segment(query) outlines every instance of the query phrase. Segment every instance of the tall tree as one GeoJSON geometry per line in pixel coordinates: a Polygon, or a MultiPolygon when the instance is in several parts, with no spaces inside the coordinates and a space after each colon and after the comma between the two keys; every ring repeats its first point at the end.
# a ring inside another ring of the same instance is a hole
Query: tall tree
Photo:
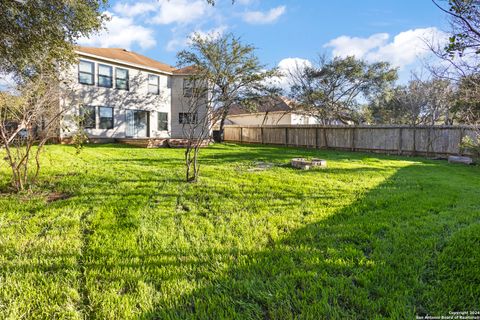
{"type": "Polygon", "coordinates": [[[454,92],[450,82],[442,79],[422,80],[415,77],[406,85],[387,90],[369,105],[370,113],[374,123],[383,124],[406,124],[414,126],[420,125],[453,124],[453,116],[450,109],[454,92]]]}
{"type": "Polygon", "coordinates": [[[0,5],[0,73],[7,73],[22,76],[34,74],[36,70],[62,65],[72,62],[75,57],[74,44],[80,37],[88,35],[101,28],[104,17],[101,12],[108,0],[51,0],[47,1],[41,0],[1,0],[0,5]]]}
{"type": "Polygon", "coordinates": [[[44,144],[59,132],[59,120],[65,111],[59,107],[59,102],[64,94],[68,94],[71,90],[66,89],[68,80],[60,79],[61,69],[71,64],[76,58],[74,47],[78,39],[100,29],[104,18],[101,12],[107,0],[1,0],[0,5],[0,75],[13,75],[16,80],[16,96],[3,92],[0,97],[0,148],[4,149],[6,155],[5,159],[11,169],[12,175],[12,186],[17,192],[32,185],[40,169],[40,156],[44,144]],[[67,90],[60,90],[60,82],[62,87],[67,90]]]}
{"type": "Polygon", "coordinates": [[[480,82],[478,78],[480,71],[480,2],[477,0],[448,0],[445,7],[438,0],[432,0],[435,5],[450,16],[451,28],[449,42],[443,51],[433,47],[433,52],[447,63],[447,68],[440,69],[439,75],[455,81],[458,87],[457,100],[452,109],[458,117],[459,121],[475,126],[476,130],[476,135],[475,139],[467,138],[467,141],[463,141],[463,145],[471,149],[475,149],[478,156],[480,148],[480,128],[479,111],[478,107],[480,99],[480,82]]]}
{"type": "Polygon", "coordinates": [[[391,67],[387,62],[368,63],[352,56],[344,58],[336,57],[330,60],[322,56],[316,65],[299,68],[290,75],[291,81],[291,97],[300,103],[300,107],[318,118],[322,123],[327,124],[339,121],[345,124],[352,122],[359,123],[360,109],[362,103],[381,93],[397,79],[397,70],[391,67]]]}
{"type": "Polygon", "coordinates": [[[451,24],[451,34],[448,45],[445,49],[452,55],[456,53],[463,54],[466,50],[473,51],[478,55],[480,52],[480,2],[476,0],[453,0],[443,1],[431,0],[439,9],[448,14],[451,24]]]}
{"type": "Polygon", "coordinates": [[[455,100],[452,109],[456,120],[460,123],[474,125],[479,125],[480,123],[480,75],[475,74],[467,77],[462,77],[459,81],[457,89],[454,96],[455,100]]]}
{"type": "Polygon", "coordinates": [[[208,83],[210,99],[219,115],[219,121],[220,131],[223,132],[225,120],[232,105],[252,100],[258,97],[277,93],[278,89],[270,84],[268,80],[280,75],[277,69],[269,69],[261,63],[255,53],[255,47],[249,44],[242,43],[241,39],[231,34],[205,36],[195,33],[190,39],[190,46],[177,54],[179,67],[192,66],[195,70],[195,77],[208,83]]]}
{"type": "MultiPolygon", "coordinates": [[[[480,2],[475,0],[454,0],[442,1],[432,0],[433,3],[450,17],[450,24],[451,28],[450,32],[449,43],[444,48],[442,45],[430,43],[430,47],[433,53],[445,63],[433,65],[428,68],[436,77],[446,79],[456,84],[458,90],[456,95],[458,100],[453,106],[452,111],[460,116],[459,121],[464,122],[468,119],[472,120],[476,116],[465,116],[472,111],[476,111],[474,107],[480,99],[480,83],[478,75],[480,71],[480,2]]],[[[475,121],[466,123],[474,124],[475,121]]]]}

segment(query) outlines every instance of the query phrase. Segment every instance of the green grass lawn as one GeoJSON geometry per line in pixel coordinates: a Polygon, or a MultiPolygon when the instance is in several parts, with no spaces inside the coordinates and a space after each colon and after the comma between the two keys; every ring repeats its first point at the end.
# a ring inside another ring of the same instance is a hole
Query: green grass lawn
{"type": "MultiPolygon", "coordinates": [[[[213,146],[201,151],[201,178],[198,184],[184,184],[183,149],[143,149],[114,145],[87,146],[78,157],[73,146],[47,146],[41,179],[42,194],[0,195],[0,319],[233,319],[330,319],[413,318],[417,315],[446,315],[449,311],[480,310],[480,167],[453,165],[440,161],[357,153],[226,144],[213,146]],[[287,164],[291,158],[300,156],[327,158],[328,169],[302,171],[290,168],[287,164]],[[48,191],[65,193],[71,197],[51,202],[46,201],[48,191]],[[272,162],[276,166],[264,171],[252,171],[256,161],[272,162]]],[[[9,180],[3,168],[1,184],[5,186],[9,180]]]]}

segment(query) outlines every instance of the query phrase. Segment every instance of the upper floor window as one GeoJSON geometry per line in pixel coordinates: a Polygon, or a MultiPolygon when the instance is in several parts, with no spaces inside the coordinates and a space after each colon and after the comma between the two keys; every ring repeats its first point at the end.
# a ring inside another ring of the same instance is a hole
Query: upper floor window
{"type": "Polygon", "coordinates": [[[205,98],[206,96],[206,87],[202,85],[202,83],[199,79],[185,78],[184,77],[183,84],[183,93],[184,97],[191,97],[195,96],[195,98],[205,98]]]}
{"type": "Polygon", "coordinates": [[[195,81],[192,79],[184,79],[183,82],[183,93],[184,97],[192,97],[193,93],[193,90],[195,86],[195,81]]]}
{"type": "Polygon", "coordinates": [[[148,92],[151,93],[159,95],[159,76],[155,75],[148,75],[148,92]]]}
{"type": "Polygon", "coordinates": [[[129,90],[129,73],[128,69],[118,68],[116,68],[115,71],[115,85],[117,89],[125,90],[129,90]]]}
{"type": "Polygon", "coordinates": [[[96,116],[95,107],[93,106],[82,106],[80,109],[80,125],[87,129],[90,128],[95,128],[96,126],[96,116]]]}
{"type": "Polygon", "coordinates": [[[78,68],[78,79],[79,83],[83,84],[92,85],[94,84],[94,63],[92,62],[87,61],[83,60],[80,60],[78,68]]]}
{"type": "Polygon", "coordinates": [[[114,124],[113,115],[113,108],[111,107],[99,107],[99,129],[113,129],[114,124]]]}
{"type": "Polygon", "coordinates": [[[158,131],[167,131],[168,129],[168,113],[162,112],[158,112],[157,116],[158,118],[158,131]]]}
{"type": "Polygon", "coordinates": [[[193,124],[197,123],[197,113],[179,113],[179,123],[182,124],[193,124]]]}
{"type": "Polygon", "coordinates": [[[98,86],[104,87],[111,88],[113,83],[112,78],[112,67],[107,65],[99,64],[98,65],[98,86]]]}

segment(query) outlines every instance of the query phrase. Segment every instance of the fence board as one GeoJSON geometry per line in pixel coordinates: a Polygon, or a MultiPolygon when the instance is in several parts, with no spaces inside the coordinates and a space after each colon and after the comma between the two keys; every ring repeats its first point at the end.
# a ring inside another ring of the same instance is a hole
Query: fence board
{"type": "Polygon", "coordinates": [[[427,155],[436,156],[460,154],[461,152],[459,145],[461,138],[467,135],[474,138],[476,134],[472,127],[464,126],[419,126],[415,127],[407,126],[331,126],[309,125],[286,125],[282,126],[226,126],[224,132],[224,141],[286,145],[291,146],[366,151],[415,155],[427,155]]]}

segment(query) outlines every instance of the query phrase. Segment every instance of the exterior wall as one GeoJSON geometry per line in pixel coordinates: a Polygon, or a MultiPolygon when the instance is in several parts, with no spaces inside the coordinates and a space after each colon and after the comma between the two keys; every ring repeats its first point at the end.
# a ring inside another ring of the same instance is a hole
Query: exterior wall
{"type": "Polygon", "coordinates": [[[306,115],[296,113],[274,112],[270,112],[265,117],[265,113],[258,113],[235,115],[227,116],[228,124],[235,125],[283,125],[306,124],[318,124],[318,120],[314,117],[306,115]]]}
{"type": "MultiPolygon", "coordinates": [[[[185,129],[188,133],[190,127],[187,123],[186,125],[180,124],[179,114],[189,112],[190,107],[189,102],[189,98],[185,98],[183,92],[183,81],[186,76],[177,75],[172,78],[171,103],[171,138],[185,138],[185,129]]],[[[199,108],[197,117],[199,121],[206,118],[206,108],[199,108]]],[[[197,126],[195,133],[197,136],[200,132],[200,125],[197,126]]]]}
{"type": "Polygon", "coordinates": [[[60,138],[68,137],[71,133],[77,129],[74,120],[74,116],[79,114],[80,105],[100,106],[113,107],[114,121],[114,129],[85,129],[85,132],[92,138],[126,138],[126,110],[142,110],[150,112],[149,124],[149,136],[153,138],[157,137],[162,138],[167,138],[171,136],[171,120],[172,116],[171,81],[172,76],[167,74],[147,70],[143,70],[119,63],[105,62],[99,59],[87,58],[81,57],[81,59],[86,61],[95,62],[94,74],[94,85],[87,85],[78,83],[78,64],[74,65],[66,75],[66,79],[73,79],[73,86],[74,96],[62,102],[63,106],[66,110],[63,123],[64,128],[60,134],[60,138]],[[98,62],[113,67],[113,88],[98,87],[98,62]],[[129,70],[129,90],[119,90],[115,88],[115,67],[119,67],[129,70]],[[159,85],[160,93],[159,95],[148,93],[148,74],[159,75],[159,85]],[[158,131],[157,118],[157,112],[167,112],[169,120],[169,131],[158,131]]]}
{"type": "Polygon", "coordinates": [[[314,117],[306,115],[298,114],[292,114],[292,117],[291,124],[306,124],[304,125],[311,124],[319,124],[319,120],[314,117]]]}
{"type": "Polygon", "coordinates": [[[265,113],[257,113],[236,115],[232,115],[227,117],[228,123],[234,125],[287,125],[291,124],[293,114],[282,112],[269,112],[265,119],[265,113]]]}

